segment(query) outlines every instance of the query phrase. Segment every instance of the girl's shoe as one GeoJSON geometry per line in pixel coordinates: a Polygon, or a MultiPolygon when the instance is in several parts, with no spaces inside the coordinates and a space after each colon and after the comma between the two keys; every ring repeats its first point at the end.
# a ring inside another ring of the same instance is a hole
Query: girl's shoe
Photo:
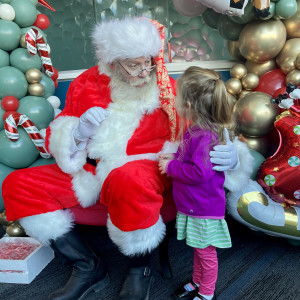
{"type": "MultiPolygon", "coordinates": [[[[194,300],[205,300],[205,298],[203,298],[203,296],[198,293],[193,299],[194,300]]],[[[212,299],[210,300],[217,300],[216,296],[214,295],[212,299]]]]}
{"type": "Polygon", "coordinates": [[[185,284],[174,293],[176,299],[190,300],[194,299],[198,292],[198,287],[191,279],[191,281],[185,284]],[[187,284],[189,284],[193,286],[194,288],[194,290],[189,291],[184,288],[184,286],[187,284]]]}

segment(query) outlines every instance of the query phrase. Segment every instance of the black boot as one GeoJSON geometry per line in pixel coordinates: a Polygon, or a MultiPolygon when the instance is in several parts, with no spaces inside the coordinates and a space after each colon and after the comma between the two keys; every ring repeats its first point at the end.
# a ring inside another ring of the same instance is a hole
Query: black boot
{"type": "Polygon", "coordinates": [[[130,268],[127,276],[122,288],[119,298],[119,300],[149,300],[150,288],[152,284],[153,280],[153,276],[152,275],[149,267],[139,267],[137,268],[130,268]]]}
{"type": "Polygon", "coordinates": [[[64,287],[49,295],[48,300],[82,300],[89,293],[94,290],[96,292],[102,290],[110,281],[106,270],[101,261],[86,245],[75,229],[74,229],[56,240],[51,242],[51,248],[56,252],[54,253],[63,260],[64,264],[73,268],[73,270],[70,278],[64,287]]]}

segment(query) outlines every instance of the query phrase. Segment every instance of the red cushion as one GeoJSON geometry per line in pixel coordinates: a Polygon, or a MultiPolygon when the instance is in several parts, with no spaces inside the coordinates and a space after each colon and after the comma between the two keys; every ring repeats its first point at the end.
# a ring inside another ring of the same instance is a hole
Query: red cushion
{"type": "MultiPolygon", "coordinates": [[[[94,205],[88,208],[84,208],[79,205],[70,208],[74,216],[76,224],[90,225],[99,226],[106,226],[107,216],[107,207],[99,202],[94,205]]],[[[164,194],[164,200],[163,205],[161,209],[161,215],[164,222],[168,222],[176,218],[177,210],[173,200],[172,193],[173,192],[169,191],[164,194]]]]}

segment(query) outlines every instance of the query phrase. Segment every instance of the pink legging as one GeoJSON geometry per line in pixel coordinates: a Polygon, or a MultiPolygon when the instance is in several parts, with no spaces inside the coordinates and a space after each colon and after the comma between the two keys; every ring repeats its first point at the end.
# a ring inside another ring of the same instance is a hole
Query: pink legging
{"type": "Polygon", "coordinates": [[[217,252],[215,246],[209,246],[203,249],[195,248],[194,249],[193,273],[193,281],[199,285],[199,293],[205,295],[214,295],[215,285],[217,280],[218,272],[218,265],[217,252]]]}

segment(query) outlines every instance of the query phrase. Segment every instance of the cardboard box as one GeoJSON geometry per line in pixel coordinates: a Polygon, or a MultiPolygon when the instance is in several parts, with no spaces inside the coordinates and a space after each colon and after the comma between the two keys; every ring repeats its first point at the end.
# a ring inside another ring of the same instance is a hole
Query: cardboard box
{"type": "Polygon", "coordinates": [[[0,247],[9,246],[4,243],[10,243],[14,245],[20,242],[27,242],[38,247],[26,257],[22,260],[8,259],[0,259],[0,282],[10,283],[14,283],[27,284],[31,283],[36,276],[41,272],[54,257],[54,253],[52,249],[48,246],[43,245],[38,241],[32,238],[28,237],[3,237],[0,241],[0,247]]]}

